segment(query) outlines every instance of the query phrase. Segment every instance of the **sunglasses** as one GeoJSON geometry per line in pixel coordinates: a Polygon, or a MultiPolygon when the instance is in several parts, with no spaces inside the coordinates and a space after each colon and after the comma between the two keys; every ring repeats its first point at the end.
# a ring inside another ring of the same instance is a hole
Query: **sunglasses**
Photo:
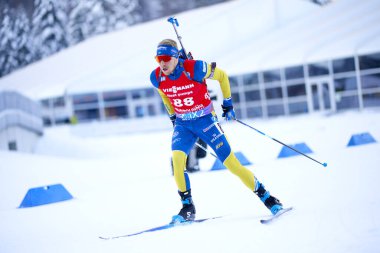
{"type": "Polygon", "coordinates": [[[155,58],[158,63],[162,62],[160,61],[168,62],[170,61],[172,57],[168,55],[158,55],[160,56],[156,56],[155,58]]]}

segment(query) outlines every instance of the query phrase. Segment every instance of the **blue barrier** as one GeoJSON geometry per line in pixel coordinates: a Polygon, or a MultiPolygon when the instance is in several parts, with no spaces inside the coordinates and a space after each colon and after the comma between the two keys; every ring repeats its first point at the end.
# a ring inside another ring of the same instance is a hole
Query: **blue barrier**
{"type": "Polygon", "coordinates": [[[24,208],[31,207],[48,204],[62,201],[69,200],[73,198],[72,196],[65,188],[62,184],[54,184],[56,185],[51,185],[40,187],[33,188],[29,189],[22,202],[19,207],[20,208],[24,208]]]}
{"type": "Polygon", "coordinates": [[[370,133],[366,132],[362,133],[352,135],[347,145],[348,147],[351,146],[363,145],[364,144],[375,143],[376,141],[370,133]]]}
{"type": "MultiPolygon", "coordinates": [[[[236,157],[240,162],[243,165],[251,165],[252,163],[244,156],[242,152],[236,152],[234,153],[236,157]]],[[[227,169],[219,159],[216,159],[210,171],[221,170],[227,169]]]]}
{"type": "MultiPolygon", "coordinates": [[[[285,146],[283,146],[277,158],[284,158],[298,155],[302,155],[285,146]]],[[[313,151],[304,143],[296,143],[298,144],[288,145],[295,149],[305,154],[313,153],[313,151]]]]}

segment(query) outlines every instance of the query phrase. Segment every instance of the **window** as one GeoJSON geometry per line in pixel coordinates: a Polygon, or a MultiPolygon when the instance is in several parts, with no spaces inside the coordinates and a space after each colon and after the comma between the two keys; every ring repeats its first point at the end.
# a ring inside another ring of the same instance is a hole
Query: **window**
{"type": "Polygon", "coordinates": [[[240,102],[240,94],[238,93],[231,93],[232,101],[235,102],[240,102]]]}
{"type": "Polygon", "coordinates": [[[293,66],[295,67],[291,67],[285,68],[285,76],[286,80],[296,79],[303,78],[304,78],[304,73],[303,66],[293,66]]]}
{"type": "Polygon", "coordinates": [[[135,116],[138,117],[143,117],[144,115],[144,110],[143,106],[136,106],[135,109],[135,116]]]}
{"type": "Polygon", "coordinates": [[[82,104],[92,103],[96,103],[98,102],[98,98],[97,93],[89,93],[85,94],[73,95],[73,102],[74,106],[76,103],[77,105],[82,104]]]}
{"type": "Polygon", "coordinates": [[[128,116],[128,112],[126,107],[124,106],[117,106],[115,107],[107,107],[103,110],[105,110],[105,117],[108,118],[127,118],[128,116]]]}
{"type": "Polygon", "coordinates": [[[238,82],[237,77],[229,77],[230,85],[232,87],[237,87],[238,86],[238,82]]]}
{"type": "Polygon", "coordinates": [[[148,114],[149,116],[153,116],[157,114],[156,113],[155,106],[153,104],[149,104],[148,107],[148,114]]]}
{"type": "Polygon", "coordinates": [[[363,103],[364,107],[371,107],[380,106],[380,92],[376,92],[376,93],[367,94],[363,94],[363,103]]]}
{"type": "Polygon", "coordinates": [[[242,116],[242,111],[238,106],[235,110],[236,118],[241,118],[242,116]]]}
{"type": "Polygon", "coordinates": [[[293,85],[287,87],[287,92],[289,97],[294,97],[306,95],[306,88],[304,83],[301,84],[293,85]]]}
{"type": "Polygon", "coordinates": [[[348,109],[357,108],[359,107],[359,103],[358,96],[354,95],[356,96],[346,96],[338,97],[337,101],[336,102],[336,106],[337,110],[341,110],[348,109]]]}
{"type": "Polygon", "coordinates": [[[262,109],[261,106],[259,107],[251,107],[247,108],[247,117],[249,118],[253,118],[262,117],[263,115],[262,109]]]}
{"type": "Polygon", "coordinates": [[[337,92],[341,92],[349,90],[356,90],[357,88],[357,86],[356,77],[348,77],[350,78],[345,78],[335,79],[334,81],[335,91],[337,92]]]}
{"type": "Polygon", "coordinates": [[[332,64],[333,64],[333,72],[335,73],[339,73],[355,71],[355,61],[353,57],[349,57],[351,58],[346,58],[334,60],[332,64]]]}
{"type": "Polygon", "coordinates": [[[243,75],[243,81],[244,85],[249,85],[258,84],[259,82],[258,78],[258,74],[256,73],[253,73],[249,74],[243,75]]]}
{"type": "Polygon", "coordinates": [[[53,107],[64,107],[65,105],[65,101],[63,96],[59,96],[61,97],[56,97],[52,99],[53,105],[53,107]]]}
{"type": "Polygon", "coordinates": [[[309,76],[313,77],[316,76],[327,75],[329,74],[328,63],[326,62],[319,62],[321,63],[317,63],[309,64],[308,67],[309,76]]]}
{"type": "Polygon", "coordinates": [[[376,53],[374,54],[370,54],[362,56],[359,57],[359,61],[360,69],[363,70],[369,69],[380,68],[380,53],[376,53]]]}
{"type": "Polygon", "coordinates": [[[380,74],[374,74],[370,75],[362,75],[361,78],[362,88],[365,89],[376,88],[380,88],[380,74]]]}
{"type": "Polygon", "coordinates": [[[17,151],[17,142],[15,141],[9,141],[8,144],[8,150],[13,151],[17,151]]]}
{"type": "Polygon", "coordinates": [[[281,79],[280,70],[269,70],[271,71],[267,71],[263,72],[264,82],[269,82],[280,81],[281,79]]]}
{"type": "Polygon", "coordinates": [[[100,118],[99,109],[89,109],[85,110],[75,110],[74,113],[79,121],[86,121],[98,119],[100,118]]]}
{"type": "Polygon", "coordinates": [[[268,99],[272,99],[281,98],[283,97],[282,90],[282,88],[281,87],[277,87],[275,88],[269,88],[265,89],[266,98],[268,99]]]}
{"type": "Polygon", "coordinates": [[[299,102],[289,103],[288,105],[290,115],[291,114],[307,113],[308,111],[308,106],[306,101],[302,101],[304,102],[299,102]]]}
{"type": "Polygon", "coordinates": [[[133,100],[134,98],[136,100],[142,98],[142,94],[140,93],[143,93],[139,90],[134,90],[136,91],[132,91],[131,95],[133,100]]]}
{"type": "Polygon", "coordinates": [[[152,88],[147,88],[149,89],[145,89],[145,95],[147,98],[152,97],[154,97],[155,93],[155,90],[152,88]]]}
{"type": "Polygon", "coordinates": [[[124,91],[114,91],[110,92],[104,92],[103,95],[103,100],[106,102],[111,102],[115,101],[126,100],[126,92],[124,91]]]}
{"type": "Polygon", "coordinates": [[[268,116],[277,116],[284,115],[284,108],[282,104],[278,104],[280,105],[269,105],[267,106],[268,112],[268,116]]]}
{"type": "Polygon", "coordinates": [[[42,107],[49,108],[50,107],[49,103],[50,105],[49,99],[42,99],[44,100],[40,100],[40,105],[41,103],[42,107]]]}
{"type": "Polygon", "coordinates": [[[260,101],[261,97],[260,96],[260,91],[258,90],[254,90],[252,91],[246,91],[245,94],[246,101],[260,101]]]}

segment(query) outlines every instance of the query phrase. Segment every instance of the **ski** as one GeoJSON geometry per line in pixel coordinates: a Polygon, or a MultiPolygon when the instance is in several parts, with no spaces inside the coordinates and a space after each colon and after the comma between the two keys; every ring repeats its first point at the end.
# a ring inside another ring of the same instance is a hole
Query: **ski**
{"type": "Polygon", "coordinates": [[[265,219],[261,219],[260,222],[263,224],[267,224],[271,223],[271,222],[279,217],[285,213],[286,213],[292,210],[293,208],[294,207],[290,207],[288,208],[284,208],[279,211],[274,215],[273,215],[270,217],[265,219]]]}
{"type": "Polygon", "coordinates": [[[175,222],[171,222],[167,224],[152,228],[129,234],[122,235],[109,237],[105,237],[99,236],[100,239],[107,240],[120,239],[118,238],[130,237],[138,235],[145,233],[163,230],[169,229],[175,227],[189,225],[195,223],[200,223],[210,220],[221,218],[223,216],[216,216],[214,217],[205,218],[194,220],[195,221],[175,222]]]}

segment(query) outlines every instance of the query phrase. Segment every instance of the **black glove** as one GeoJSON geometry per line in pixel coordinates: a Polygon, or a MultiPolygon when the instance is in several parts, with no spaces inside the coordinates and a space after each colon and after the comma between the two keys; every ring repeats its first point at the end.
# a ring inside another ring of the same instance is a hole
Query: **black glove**
{"type": "Polygon", "coordinates": [[[172,123],[173,127],[175,126],[176,114],[173,114],[169,116],[170,119],[172,123]]]}
{"type": "Polygon", "coordinates": [[[223,110],[222,118],[223,117],[225,117],[226,120],[234,120],[236,119],[235,112],[233,107],[231,98],[227,98],[229,99],[224,99],[223,104],[221,106],[223,110]]]}

